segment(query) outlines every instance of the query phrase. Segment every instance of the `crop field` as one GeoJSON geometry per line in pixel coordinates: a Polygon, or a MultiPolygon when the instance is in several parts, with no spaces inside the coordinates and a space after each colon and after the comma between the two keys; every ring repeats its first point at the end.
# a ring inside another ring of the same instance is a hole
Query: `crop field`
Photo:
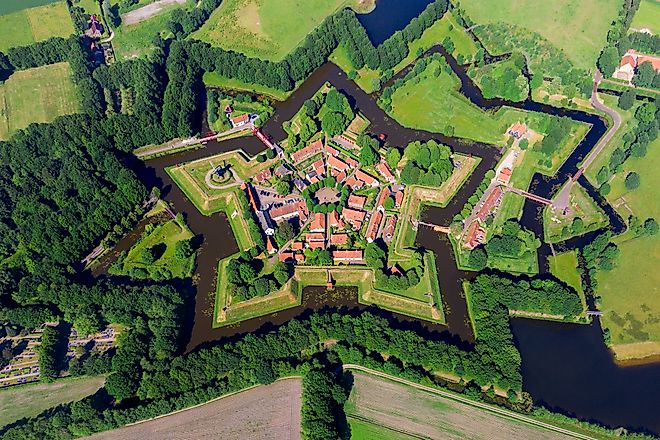
{"type": "Polygon", "coordinates": [[[64,1],[53,2],[35,1],[31,3],[44,5],[26,9],[22,8],[10,13],[10,9],[4,10],[4,0],[0,5],[0,14],[0,51],[5,51],[12,47],[25,46],[54,37],[67,37],[75,32],[71,17],[64,1]]]}
{"type": "Polygon", "coordinates": [[[124,440],[166,438],[172,440],[211,438],[229,440],[249,439],[260,440],[300,439],[301,422],[300,418],[302,386],[301,379],[291,378],[277,381],[269,385],[255,387],[153,420],[94,435],[87,438],[91,440],[124,440]]]}
{"type": "Polygon", "coordinates": [[[71,379],[61,380],[48,384],[33,384],[10,388],[0,391],[0,426],[6,425],[22,418],[34,416],[49,408],[65,403],[79,400],[94,393],[104,385],[105,376],[94,376],[71,379]]]}
{"type": "Polygon", "coordinates": [[[281,60],[291,51],[325,18],[341,8],[348,6],[359,12],[371,10],[374,0],[225,0],[200,29],[190,37],[227,49],[235,50],[248,56],[277,61],[281,60]]]}
{"type": "Polygon", "coordinates": [[[567,439],[568,437],[498,415],[425,391],[360,372],[353,372],[354,382],[350,397],[345,406],[348,420],[351,426],[352,438],[360,440],[391,439],[416,439],[423,438],[446,439],[530,439],[567,439]]]}
{"type": "MultiPolygon", "coordinates": [[[[619,359],[636,358],[660,354],[660,281],[660,273],[657,268],[657,258],[651,258],[660,254],[660,235],[633,238],[630,233],[625,233],[615,239],[621,254],[615,259],[616,267],[610,271],[600,271],[597,276],[598,284],[597,295],[602,296],[600,308],[604,313],[602,320],[604,326],[610,329],[613,348],[619,359]]],[[[643,158],[630,157],[623,165],[624,170],[616,175],[611,182],[612,189],[607,198],[625,219],[632,214],[643,220],[650,217],[660,220],[660,175],[657,171],[657,164],[660,159],[660,140],[656,139],[648,148],[648,154],[643,158]],[[631,191],[626,190],[624,184],[625,176],[633,170],[640,175],[641,184],[639,188],[631,191]]]]}
{"type": "Polygon", "coordinates": [[[631,30],[638,30],[647,29],[656,35],[660,30],[660,1],[656,0],[641,0],[639,8],[635,15],[631,25],[631,30]]]}
{"type": "Polygon", "coordinates": [[[592,69],[601,50],[605,46],[607,33],[611,22],[615,19],[623,3],[619,0],[562,0],[548,1],[526,0],[462,0],[461,6],[475,23],[493,23],[502,22],[520,26],[540,34],[565,53],[576,66],[586,69],[592,69]]]}
{"type": "Polygon", "coordinates": [[[71,79],[71,70],[68,63],[59,63],[36,68],[19,71],[11,75],[4,84],[0,84],[0,139],[7,139],[14,132],[36,122],[49,122],[62,115],[76,113],[79,109],[79,104],[76,88],[71,79]]]}

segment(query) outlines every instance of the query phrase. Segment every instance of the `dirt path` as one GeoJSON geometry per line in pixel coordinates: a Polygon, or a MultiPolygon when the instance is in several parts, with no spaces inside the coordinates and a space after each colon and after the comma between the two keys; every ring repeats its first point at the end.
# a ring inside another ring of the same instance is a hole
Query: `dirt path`
{"type": "Polygon", "coordinates": [[[122,15],[121,17],[123,25],[133,25],[150,18],[158,14],[165,9],[174,4],[185,4],[186,0],[159,0],[152,3],[122,15]]]}
{"type": "Polygon", "coordinates": [[[171,439],[174,440],[192,439],[255,440],[289,440],[300,439],[301,422],[300,418],[302,383],[299,378],[287,378],[266,386],[259,386],[208,402],[204,404],[154,419],[115,430],[97,434],[87,438],[97,440],[171,439]]]}

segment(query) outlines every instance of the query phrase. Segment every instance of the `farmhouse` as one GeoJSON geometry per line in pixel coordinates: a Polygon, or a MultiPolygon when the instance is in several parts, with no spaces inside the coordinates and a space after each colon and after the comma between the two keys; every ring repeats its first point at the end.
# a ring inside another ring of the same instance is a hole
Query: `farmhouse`
{"type": "Polygon", "coordinates": [[[644,62],[650,62],[656,72],[660,72],[660,57],[641,54],[636,52],[632,49],[629,49],[621,59],[619,65],[615,70],[612,76],[615,78],[627,81],[631,81],[635,74],[636,69],[644,62]]]}
{"type": "Polygon", "coordinates": [[[527,130],[526,124],[520,123],[519,122],[514,124],[509,128],[508,133],[509,134],[514,137],[514,138],[519,139],[523,137],[527,130]]]}
{"type": "Polygon", "coordinates": [[[499,171],[497,178],[497,181],[503,185],[508,185],[508,184],[510,180],[512,171],[510,168],[506,167],[499,171]]]}
{"type": "Polygon", "coordinates": [[[337,250],[332,252],[333,260],[335,264],[342,263],[363,263],[363,250],[337,250]]]}
{"type": "Polygon", "coordinates": [[[237,128],[246,125],[250,120],[250,115],[246,113],[246,114],[231,118],[230,121],[231,123],[233,128],[237,128]]]}

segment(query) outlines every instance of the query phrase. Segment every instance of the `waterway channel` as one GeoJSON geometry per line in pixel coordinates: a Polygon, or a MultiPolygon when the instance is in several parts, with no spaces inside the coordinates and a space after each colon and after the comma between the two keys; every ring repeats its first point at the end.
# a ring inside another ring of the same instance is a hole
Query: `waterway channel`
{"type": "MultiPolygon", "coordinates": [[[[588,326],[519,319],[513,319],[511,325],[521,355],[525,390],[530,392],[536,402],[568,414],[614,427],[622,426],[646,430],[660,435],[660,364],[624,367],[617,366],[603,342],[598,319],[588,326]]],[[[166,167],[240,148],[253,155],[265,148],[254,136],[220,142],[211,142],[201,149],[187,151],[143,162],[127,158],[146,185],[160,187],[162,199],[172,204],[175,211],[183,213],[190,228],[204,239],[197,258],[194,320],[186,350],[191,350],[204,343],[278,325],[298,316],[329,306],[355,312],[366,308],[357,304],[355,292],[343,289],[332,295],[319,288],[306,289],[303,306],[220,329],[211,328],[217,261],[237,251],[231,228],[223,214],[203,216],[164,171],[166,167]]],[[[436,140],[451,146],[454,151],[482,157],[481,163],[446,208],[429,208],[423,215],[425,220],[438,224],[448,225],[480,183],[486,171],[493,168],[502,154],[493,146],[403,127],[389,117],[376,103],[376,97],[361,90],[335,65],[326,63],[312,74],[286,101],[274,103],[275,114],[261,129],[277,141],[287,137],[281,126],[327,81],[350,97],[351,104],[371,121],[369,132],[386,134],[388,144],[402,147],[414,140],[436,140]]],[[[406,326],[428,332],[428,337],[449,338],[460,344],[468,344],[473,339],[460,281],[475,275],[457,269],[448,239],[426,228],[420,228],[417,239],[419,246],[435,251],[444,308],[447,316],[447,327],[426,323],[387,312],[378,312],[406,326]]],[[[581,111],[562,109],[528,100],[520,103],[484,99],[463,68],[439,47],[430,51],[442,53],[461,80],[461,92],[483,110],[494,110],[503,105],[566,117],[591,125],[589,132],[553,178],[535,174],[531,186],[533,192],[549,199],[569,177],[577,171],[579,162],[586,156],[606,130],[606,124],[599,116],[581,111]]],[[[580,182],[606,211],[610,218],[611,228],[618,232],[624,227],[623,221],[587,181],[581,177],[580,182]]],[[[539,206],[526,201],[521,223],[542,237],[539,206]]],[[[542,273],[547,272],[548,245],[539,251],[539,263],[542,273]]],[[[585,237],[564,243],[561,248],[582,247],[585,237]]],[[[128,239],[121,247],[131,246],[128,239]]],[[[387,26],[381,22],[372,26],[387,26]]]]}

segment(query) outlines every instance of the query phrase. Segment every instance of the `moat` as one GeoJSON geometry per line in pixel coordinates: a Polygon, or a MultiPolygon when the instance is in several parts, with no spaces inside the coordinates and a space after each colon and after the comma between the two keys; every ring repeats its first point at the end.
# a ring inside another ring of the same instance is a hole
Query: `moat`
{"type": "MultiPolygon", "coordinates": [[[[523,359],[522,368],[525,390],[531,393],[537,403],[582,419],[596,421],[613,427],[622,426],[660,433],[660,421],[657,416],[660,364],[618,367],[604,344],[598,319],[589,325],[558,323],[516,318],[510,323],[523,359]]],[[[166,167],[236,149],[255,155],[265,148],[256,137],[244,137],[221,142],[210,142],[205,147],[134,164],[146,185],[160,187],[162,198],[171,204],[176,212],[183,213],[190,228],[204,239],[197,258],[196,291],[194,318],[187,350],[191,350],[204,343],[281,324],[312,309],[331,307],[359,310],[366,307],[357,304],[356,297],[350,290],[329,294],[323,289],[307,288],[302,306],[219,329],[211,328],[217,264],[219,260],[238,251],[230,227],[223,214],[207,216],[200,213],[165,171],[166,167]]],[[[376,103],[376,96],[363,92],[335,65],[326,63],[309,77],[286,101],[274,103],[275,114],[261,129],[277,141],[287,137],[281,124],[291,118],[305,102],[327,81],[350,98],[352,107],[361,111],[371,122],[369,132],[386,134],[389,145],[403,146],[414,140],[435,140],[450,146],[454,152],[474,155],[483,159],[446,208],[428,208],[422,219],[436,224],[449,225],[482,180],[486,171],[494,167],[502,155],[492,146],[402,127],[388,116],[376,103]]],[[[428,323],[386,312],[379,312],[396,320],[405,326],[423,327],[433,337],[455,339],[457,343],[468,343],[473,339],[461,283],[475,274],[457,269],[451,245],[446,237],[426,228],[419,228],[417,244],[435,252],[447,327],[428,323]]],[[[528,100],[521,103],[511,103],[498,100],[486,100],[455,60],[437,47],[429,51],[442,53],[461,80],[461,92],[482,109],[492,109],[505,105],[526,110],[562,116],[590,124],[589,132],[552,178],[535,173],[530,188],[536,194],[549,199],[568,178],[576,172],[580,163],[606,131],[606,125],[600,117],[581,111],[561,109],[528,100]]],[[[541,213],[539,205],[526,201],[521,224],[542,237],[541,213]]],[[[611,228],[620,232],[624,226],[622,221],[583,176],[579,182],[609,216],[611,228]]],[[[550,247],[543,244],[538,253],[540,273],[547,273],[550,247]]],[[[570,249],[582,246],[594,233],[561,243],[557,248],[570,249]]],[[[118,247],[130,247],[130,237],[118,247]]]]}

